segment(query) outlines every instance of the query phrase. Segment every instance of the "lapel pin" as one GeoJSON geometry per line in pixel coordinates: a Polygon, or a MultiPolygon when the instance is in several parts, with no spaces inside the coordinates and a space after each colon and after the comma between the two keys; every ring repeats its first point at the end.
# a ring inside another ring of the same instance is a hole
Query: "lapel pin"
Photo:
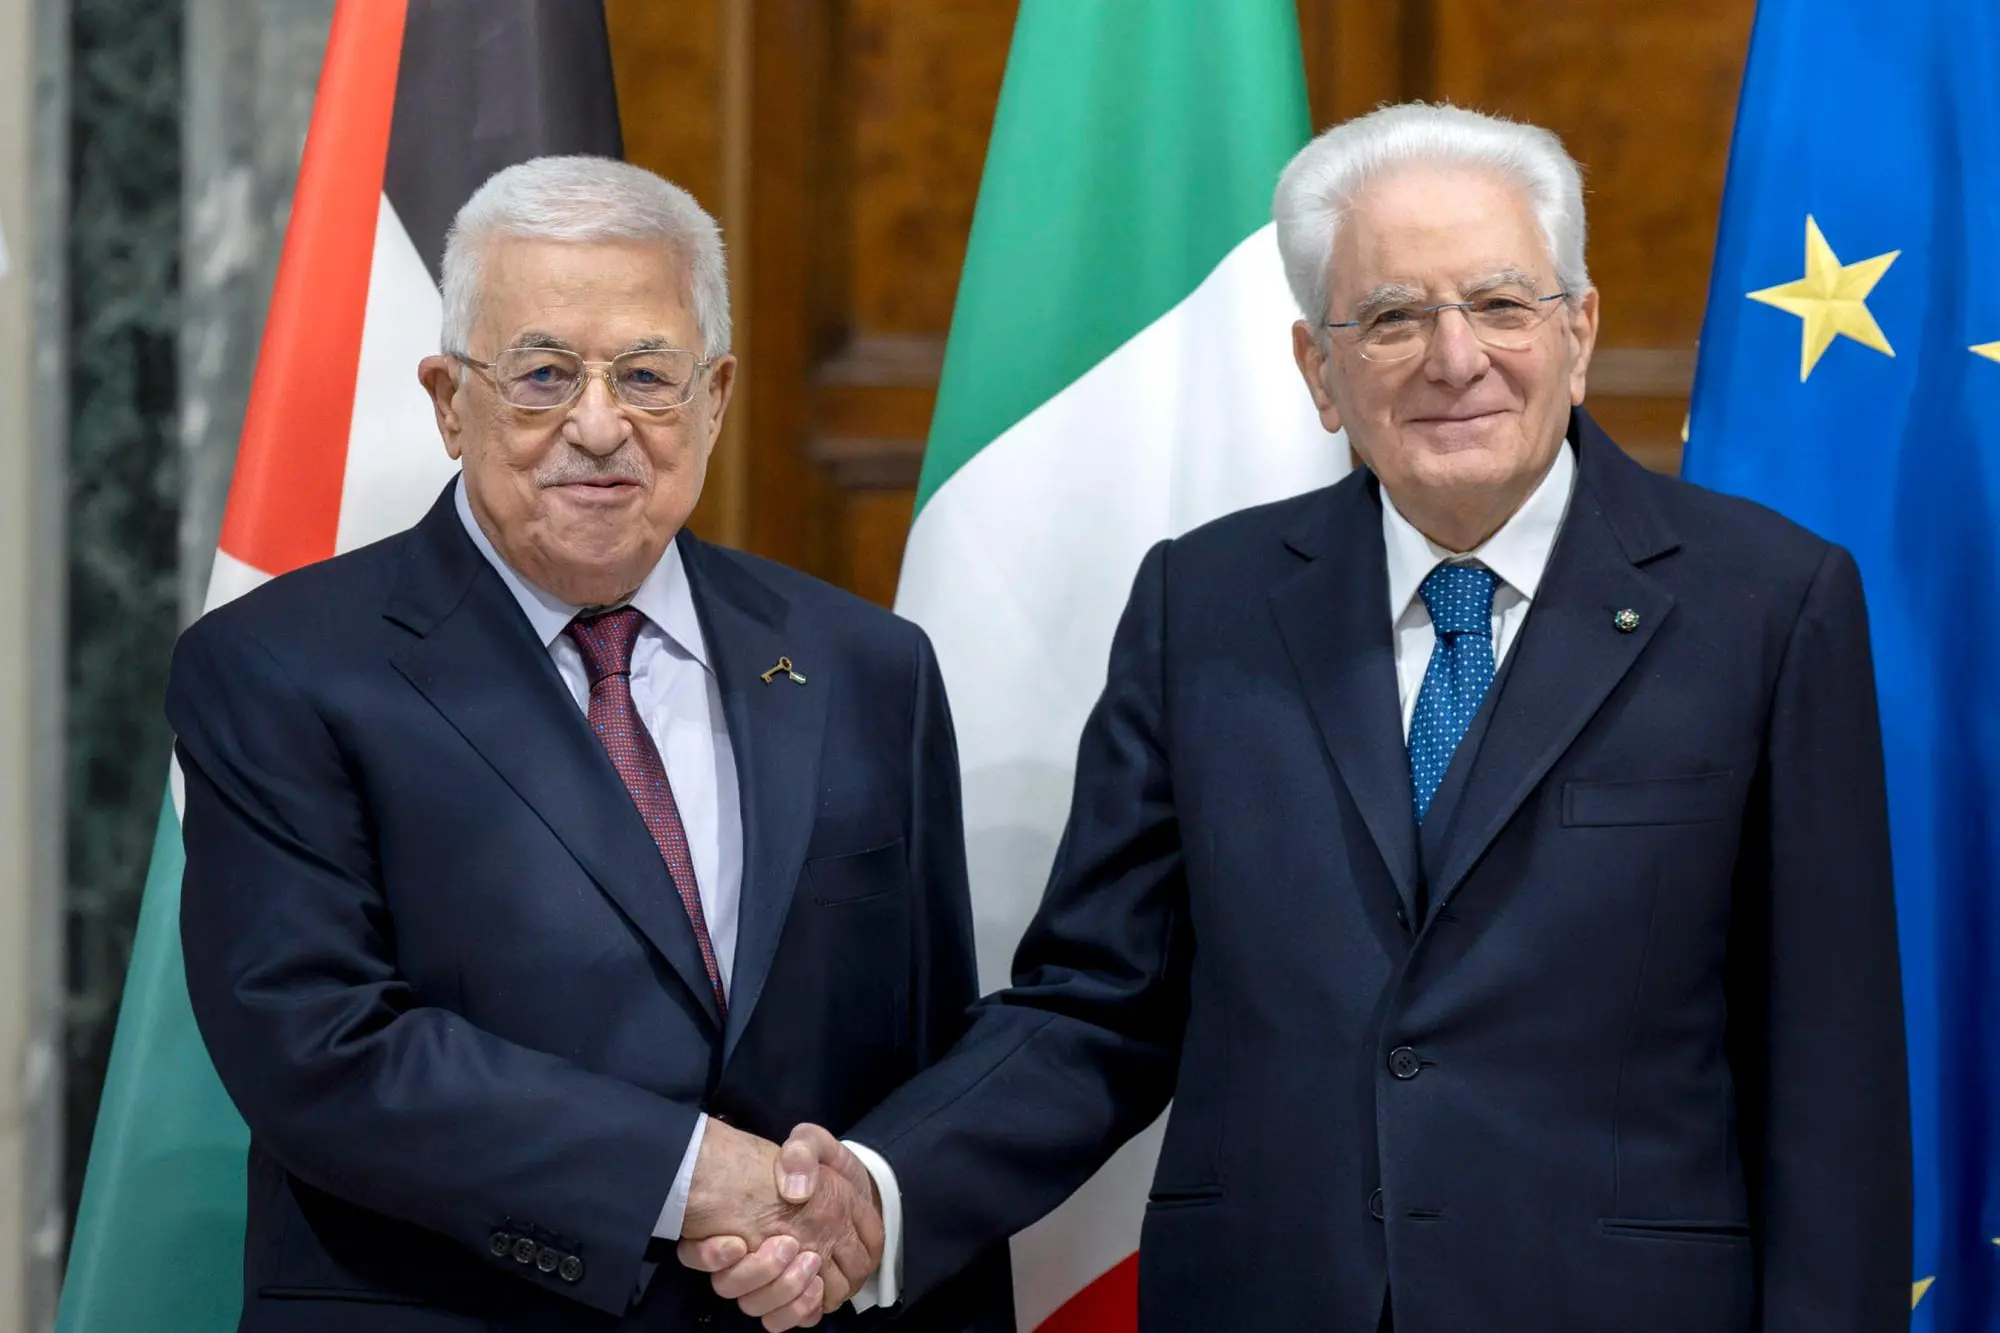
{"type": "Polygon", "coordinates": [[[775,665],[761,674],[761,680],[768,685],[778,676],[782,674],[796,684],[803,685],[807,683],[806,677],[798,672],[788,656],[781,656],[775,665]]]}
{"type": "Polygon", "coordinates": [[[1613,622],[1616,629],[1622,633],[1632,633],[1640,626],[1640,618],[1636,611],[1628,608],[1617,611],[1614,615],[1613,622]]]}

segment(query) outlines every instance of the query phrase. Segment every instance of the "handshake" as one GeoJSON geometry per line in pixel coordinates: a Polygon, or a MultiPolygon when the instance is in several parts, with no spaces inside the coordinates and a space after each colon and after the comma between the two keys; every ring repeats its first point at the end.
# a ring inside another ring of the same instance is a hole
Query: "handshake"
{"type": "Polygon", "coordinates": [[[705,1130],[690,1187],[677,1257],[689,1268],[711,1274],[714,1290],[773,1331],[812,1326],[853,1296],[882,1263],[884,1240],[881,1206],[872,1177],[858,1159],[822,1127],[801,1124],[782,1147],[711,1118],[705,1130]]]}

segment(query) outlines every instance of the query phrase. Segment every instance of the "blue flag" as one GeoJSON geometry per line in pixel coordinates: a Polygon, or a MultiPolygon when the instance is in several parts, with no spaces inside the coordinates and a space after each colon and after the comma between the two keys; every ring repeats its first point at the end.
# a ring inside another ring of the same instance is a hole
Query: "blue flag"
{"type": "Polygon", "coordinates": [[[1854,552],[1869,601],[1888,773],[1908,1029],[1915,1157],[1913,1328],[1940,1333],[2000,1329],[2000,697],[2000,6],[1981,0],[1761,0],[1743,85],[1683,467],[1688,479],[1762,501],[1854,552]]]}

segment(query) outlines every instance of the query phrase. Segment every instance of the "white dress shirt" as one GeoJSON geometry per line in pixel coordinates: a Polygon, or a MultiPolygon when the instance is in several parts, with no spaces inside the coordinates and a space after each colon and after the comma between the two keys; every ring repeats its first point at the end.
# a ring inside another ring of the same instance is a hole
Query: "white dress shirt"
{"type": "MultiPolygon", "coordinates": [[[[737,942],[744,851],[737,770],[716,677],[705,645],[678,545],[672,543],[629,601],[646,618],[632,649],[630,687],[636,709],[662,758],[687,837],[701,904],[727,996],[737,942]]],[[[474,518],[462,481],[454,490],[457,513],[476,547],[501,577],[549,654],[580,711],[588,711],[590,681],[579,649],[564,631],[580,610],[526,581],[502,558],[474,518]]],[[[668,1240],[679,1238],[693,1173],[708,1120],[705,1114],[699,1118],[653,1233],[668,1240]]]]}
{"type": "MultiPolygon", "coordinates": [[[[1418,695],[1436,640],[1429,612],[1418,592],[1423,580],[1441,563],[1478,563],[1498,576],[1492,616],[1496,669],[1517,638],[1542,578],[1573,494],[1576,468],[1572,446],[1565,440],[1544,479],[1517,512],[1477,549],[1456,554],[1430,541],[1405,518],[1383,491],[1383,528],[1403,733],[1407,737],[1418,695]]],[[[869,1171],[881,1196],[886,1225],[880,1294],[863,1289],[885,1305],[897,1300],[902,1258],[900,1193],[893,1170],[880,1155],[850,1141],[847,1145],[869,1171]],[[886,1222],[894,1215],[893,1230],[886,1222]]]]}
{"type": "Polygon", "coordinates": [[[1420,689],[1435,647],[1435,634],[1428,610],[1418,591],[1422,583],[1441,563],[1481,564],[1497,577],[1492,613],[1492,634],[1496,670],[1515,642],[1537,592],[1574,490],[1575,462],[1571,445],[1565,440],[1543,481],[1509,520],[1481,545],[1468,553],[1453,553],[1431,541],[1399,512],[1385,489],[1382,494],[1382,516],[1402,728],[1407,739],[1420,689]]]}

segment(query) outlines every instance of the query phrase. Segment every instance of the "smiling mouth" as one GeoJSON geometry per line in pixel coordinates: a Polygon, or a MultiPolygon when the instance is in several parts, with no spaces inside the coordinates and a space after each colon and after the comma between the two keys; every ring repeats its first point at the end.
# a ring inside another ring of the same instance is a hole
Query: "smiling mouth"
{"type": "Polygon", "coordinates": [[[637,483],[628,479],[591,479],[555,483],[546,489],[568,496],[572,503],[609,505],[623,502],[628,492],[637,492],[640,488],[637,483]]]}
{"type": "Polygon", "coordinates": [[[1495,417],[1505,414],[1501,408],[1495,410],[1474,413],[1424,416],[1412,419],[1412,424],[1461,424],[1495,417]]]}

